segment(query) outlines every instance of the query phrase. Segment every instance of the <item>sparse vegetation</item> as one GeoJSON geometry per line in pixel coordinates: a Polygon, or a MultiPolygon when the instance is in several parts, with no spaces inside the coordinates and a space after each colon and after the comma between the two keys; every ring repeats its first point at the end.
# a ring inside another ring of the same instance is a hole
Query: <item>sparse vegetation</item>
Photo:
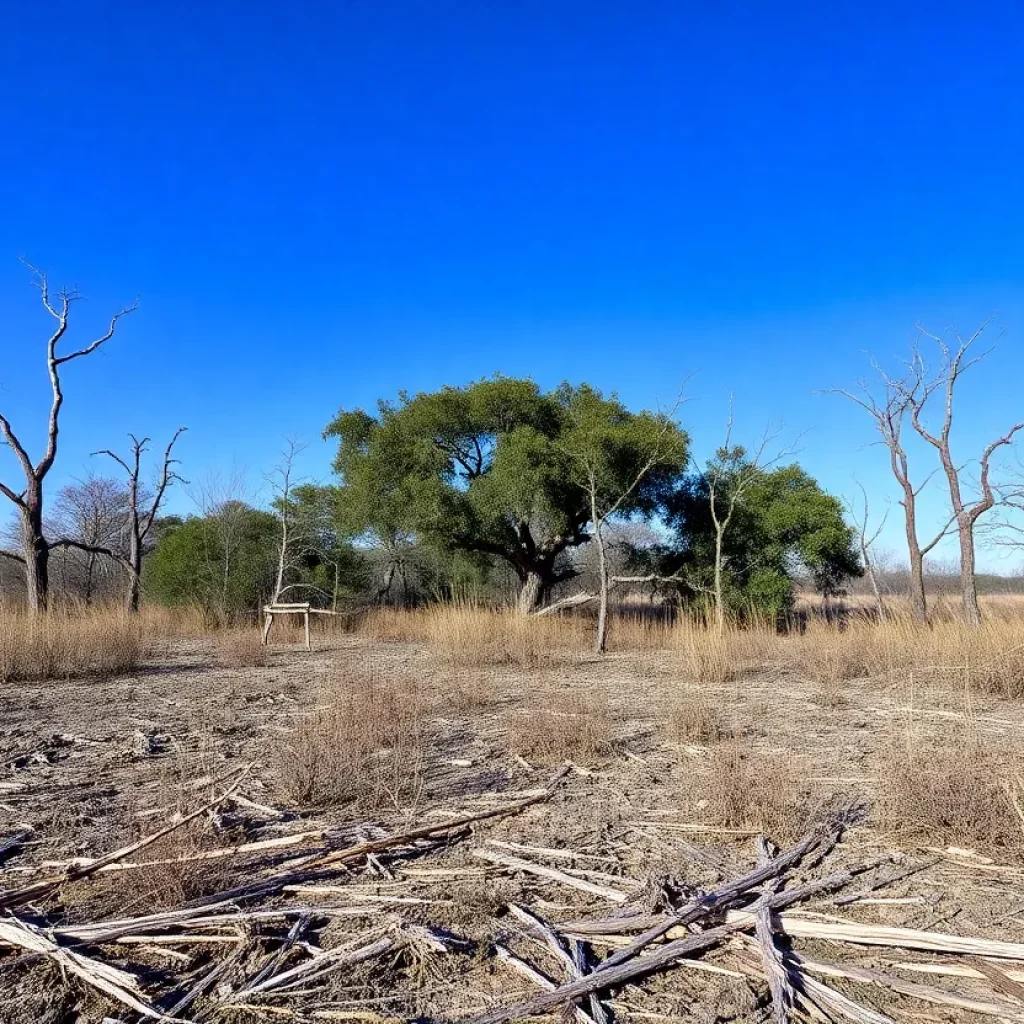
{"type": "Polygon", "coordinates": [[[353,805],[363,810],[414,806],[422,791],[425,752],[428,740],[425,707],[417,685],[412,680],[391,678],[374,671],[335,674],[322,691],[323,703],[299,719],[286,738],[277,745],[275,759],[281,792],[293,803],[303,807],[353,805]]]}

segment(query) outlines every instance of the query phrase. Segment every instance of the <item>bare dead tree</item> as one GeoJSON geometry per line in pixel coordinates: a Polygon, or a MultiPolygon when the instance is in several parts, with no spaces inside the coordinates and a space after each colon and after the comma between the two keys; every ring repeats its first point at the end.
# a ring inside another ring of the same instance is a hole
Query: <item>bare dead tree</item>
{"type": "Polygon", "coordinates": [[[57,491],[53,506],[53,513],[46,525],[48,535],[78,542],[88,548],[77,552],[69,546],[64,546],[65,556],[69,552],[82,556],[72,562],[73,578],[65,566],[63,585],[66,594],[73,584],[87,605],[91,604],[101,580],[119,571],[116,563],[101,553],[104,549],[124,551],[128,533],[130,496],[128,487],[121,481],[91,474],[57,491]]]}
{"type": "Polygon", "coordinates": [[[93,454],[109,456],[126,471],[128,484],[127,536],[125,548],[113,548],[81,543],[71,539],[59,539],[51,547],[68,547],[113,558],[124,570],[127,577],[125,604],[127,611],[133,614],[139,610],[143,559],[148,549],[147,543],[169,487],[182,478],[172,469],[180,461],[171,457],[174,446],[186,427],[179,427],[165,449],[157,481],[151,497],[145,494],[141,478],[142,458],[149,448],[152,439],[130,434],[131,454],[126,460],[111,450],[103,450],[93,454]]]}
{"type": "Polygon", "coordinates": [[[798,450],[795,445],[786,446],[770,456],[766,453],[782,433],[782,425],[767,425],[756,448],[749,452],[744,447],[733,444],[734,414],[734,400],[731,394],[724,442],[702,474],[708,490],[709,507],[714,531],[714,550],[711,592],[714,608],[716,630],[721,634],[725,630],[726,610],[724,590],[724,575],[726,567],[725,536],[750,489],[767,472],[798,450]]]}
{"type": "Polygon", "coordinates": [[[887,449],[891,470],[902,491],[901,505],[904,511],[904,521],[909,563],[908,589],[913,618],[923,624],[928,620],[924,573],[924,559],[948,533],[956,516],[951,517],[931,539],[922,544],[919,538],[917,516],[917,500],[921,492],[931,479],[931,474],[917,487],[912,483],[909,467],[909,460],[902,436],[903,426],[912,405],[906,396],[904,382],[893,381],[873,359],[872,365],[883,380],[884,393],[881,399],[875,397],[866,381],[859,381],[855,391],[836,388],[830,389],[830,393],[845,397],[869,414],[880,437],[880,443],[887,449]]]}
{"type": "Polygon", "coordinates": [[[274,587],[271,603],[278,603],[284,594],[293,589],[307,589],[320,591],[320,587],[304,582],[286,582],[300,567],[303,560],[315,545],[315,539],[308,528],[309,524],[299,517],[295,505],[295,490],[298,483],[295,476],[295,460],[309,445],[296,438],[288,438],[279,462],[266,477],[273,493],[273,506],[280,524],[280,537],[274,587]]]}
{"type": "Polygon", "coordinates": [[[0,481],[0,491],[16,508],[20,522],[21,555],[5,551],[5,557],[21,561],[25,566],[27,603],[32,614],[45,610],[48,602],[50,544],[46,538],[44,526],[44,481],[55,461],[58,449],[60,415],[64,401],[60,372],[62,366],[76,359],[91,355],[114,336],[119,320],[137,309],[137,301],[112,316],[106,333],[81,348],[63,355],[56,350],[68,329],[72,307],[81,297],[76,289],[60,289],[56,303],[51,302],[47,274],[25,263],[35,276],[45,310],[57,323],[46,344],[46,360],[52,395],[48,420],[46,448],[41,458],[34,463],[6,416],[0,413],[0,436],[16,457],[24,477],[24,485],[19,489],[0,481]]]}
{"type": "Polygon", "coordinates": [[[861,512],[857,511],[852,500],[847,500],[846,504],[858,538],[858,545],[876,604],[880,620],[885,619],[887,614],[876,571],[876,563],[873,548],[887,521],[889,509],[887,508],[880,522],[873,532],[869,533],[870,512],[867,492],[863,485],[858,482],[862,497],[861,512]]]}
{"type": "Polygon", "coordinates": [[[965,621],[972,626],[980,625],[981,616],[977,592],[975,530],[979,518],[995,506],[997,498],[989,476],[992,455],[1000,448],[1011,444],[1017,432],[1024,429],[1024,422],[1017,422],[1004,434],[987,445],[981,455],[979,465],[979,495],[973,500],[965,497],[962,476],[964,467],[956,464],[951,452],[951,435],[954,417],[955,390],[960,378],[969,368],[982,360],[988,352],[972,355],[971,350],[991,321],[987,321],[966,339],[954,328],[955,351],[943,337],[929,334],[918,325],[918,338],[914,345],[907,376],[892,383],[910,409],[912,426],[919,436],[936,450],[948,487],[953,518],[956,524],[960,551],[960,583],[965,621]],[[922,418],[930,401],[935,394],[942,395],[942,417],[938,431],[929,430],[922,418]],[[938,345],[940,355],[939,368],[929,375],[918,341],[926,337],[938,345]]]}

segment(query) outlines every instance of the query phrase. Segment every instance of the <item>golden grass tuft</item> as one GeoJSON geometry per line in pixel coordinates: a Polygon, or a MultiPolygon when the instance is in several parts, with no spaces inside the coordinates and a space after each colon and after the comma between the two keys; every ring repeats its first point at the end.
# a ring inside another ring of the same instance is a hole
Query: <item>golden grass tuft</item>
{"type": "Polygon", "coordinates": [[[422,612],[425,639],[435,657],[444,664],[453,666],[512,665],[528,668],[537,668],[579,658],[591,641],[587,621],[571,617],[531,617],[506,609],[496,610],[464,602],[454,602],[429,607],[422,612]]]}
{"type": "Polygon", "coordinates": [[[31,617],[22,612],[0,611],[0,683],[52,681],[86,677],[104,679],[129,672],[138,667],[149,653],[150,645],[142,618],[109,608],[94,608],[85,610],[54,610],[31,617]]]}
{"type": "Polygon", "coordinates": [[[360,810],[415,805],[423,789],[427,722],[423,698],[415,681],[387,676],[373,670],[351,675],[336,675],[325,690],[326,704],[300,720],[286,740],[279,743],[275,752],[279,784],[286,798],[301,806],[355,805],[360,810]]]}
{"type": "Polygon", "coordinates": [[[570,691],[552,696],[543,708],[509,714],[504,723],[506,741],[509,751],[530,761],[558,762],[568,759],[587,761],[607,757],[614,750],[613,719],[609,706],[600,693],[570,691]]]}

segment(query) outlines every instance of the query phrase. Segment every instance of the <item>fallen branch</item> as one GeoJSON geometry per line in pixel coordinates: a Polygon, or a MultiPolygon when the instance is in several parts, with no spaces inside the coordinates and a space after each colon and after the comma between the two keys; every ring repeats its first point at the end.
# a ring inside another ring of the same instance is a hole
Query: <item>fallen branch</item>
{"type": "Polygon", "coordinates": [[[473,856],[497,864],[540,877],[546,878],[587,893],[623,904],[628,898],[627,894],[619,890],[592,882],[558,869],[499,852],[477,848],[472,851],[473,856]]]}
{"type": "MultiPolygon", "coordinates": [[[[630,960],[611,966],[601,966],[593,972],[525,1002],[497,1008],[471,1019],[467,1024],[505,1024],[516,1019],[537,1016],[580,997],[601,989],[614,987],[672,965],[677,960],[711,948],[733,933],[753,927],[752,914],[747,914],[742,919],[730,921],[717,927],[670,942],[642,957],[631,956],[630,960]]],[[[779,909],[823,892],[840,888],[858,875],[877,866],[877,861],[859,867],[840,871],[821,879],[815,880],[781,893],[763,896],[753,908],[754,912],[762,908],[779,909]]]]}
{"type": "Polygon", "coordinates": [[[173,1020],[143,1000],[137,980],[133,975],[70,950],[63,949],[33,927],[13,917],[0,918],[0,939],[10,945],[44,957],[51,960],[64,970],[82,980],[103,994],[147,1017],[163,1021],[173,1020]]]}
{"type": "Polygon", "coordinates": [[[70,868],[59,876],[42,880],[29,886],[0,895],[0,909],[12,908],[50,894],[65,884],[89,877],[107,866],[123,859],[163,838],[216,807],[233,794],[254,766],[250,764],[238,771],[235,782],[219,796],[177,821],[135,843],[115,851],[88,864],[70,868]]]}

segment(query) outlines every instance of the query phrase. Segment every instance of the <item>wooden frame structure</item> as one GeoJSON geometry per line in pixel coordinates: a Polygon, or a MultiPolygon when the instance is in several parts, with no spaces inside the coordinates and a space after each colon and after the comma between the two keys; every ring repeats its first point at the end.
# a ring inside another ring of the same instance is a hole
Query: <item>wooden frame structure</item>
{"type": "Polygon", "coordinates": [[[277,603],[264,606],[264,623],[262,631],[262,644],[267,645],[275,616],[282,615],[303,615],[304,624],[305,646],[307,651],[311,651],[310,614],[334,615],[338,613],[329,610],[312,608],[308,602],[303,603],[277,603]]]}

